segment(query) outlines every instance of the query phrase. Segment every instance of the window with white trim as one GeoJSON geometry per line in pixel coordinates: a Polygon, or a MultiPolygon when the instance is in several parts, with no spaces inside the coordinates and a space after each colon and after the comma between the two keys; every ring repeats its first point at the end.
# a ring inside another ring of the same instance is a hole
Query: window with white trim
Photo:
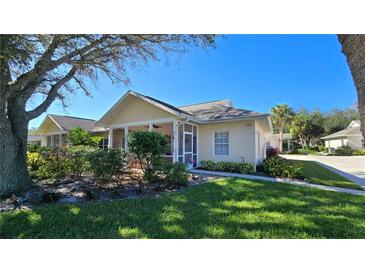
{"type": "Polygon", "coordinates": [[[106,137],[105,139],[101,139],[99,143],[99,148],[106,149],[108,148],[108,141],[109,141],[106,137]]]}
{"type": "Polygon", "coordinates": [[[229,155],[229,133],[228,131],[226,132],[215,132],[214,135],[214,154],[217,155],[229,155]]]}

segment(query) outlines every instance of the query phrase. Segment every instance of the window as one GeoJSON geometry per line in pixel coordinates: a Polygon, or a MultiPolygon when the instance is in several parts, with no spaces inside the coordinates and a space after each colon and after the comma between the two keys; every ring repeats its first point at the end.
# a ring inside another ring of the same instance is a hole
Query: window
{"type": "Polygon", "coordinates": [[[229,155],[229,132],[215,132],[214,135],[214,154],[217,155],[229,155]]]}
{"type": "Polygon", "coordinates": [[[52,136],[47,136],[47,147],[51,147],[52,143],[52,138],[51,140],[52,136]]]}
{"type": "Polygon", "coordinates": [[[102,139],[99,143],[99,148],[106,149],[108,148],[108,139],[102,139]]]}

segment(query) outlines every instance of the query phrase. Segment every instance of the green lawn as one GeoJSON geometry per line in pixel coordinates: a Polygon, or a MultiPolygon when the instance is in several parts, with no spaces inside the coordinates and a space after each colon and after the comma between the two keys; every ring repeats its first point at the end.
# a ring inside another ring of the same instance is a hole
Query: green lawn
{"type": "Polygon", "coordinates": [[[89,203],[78,205],[40,207],[33,210],[0,214],[0,238],[187,238],[365,238],[365,197],[290,185],[237,179],[221,179],[199,186],[190,188],[178,193],[169,194],[154,198],[134,199],[100,203],[89,203]]]}
{"type": "Polygon", "coordinates": [[[311,182],[318,184],[346,188],[364,190],[360,186],[345,178],[329,170],[314,162],[310,161],[299,161],[303,166],[303,175],[311,182]]]}

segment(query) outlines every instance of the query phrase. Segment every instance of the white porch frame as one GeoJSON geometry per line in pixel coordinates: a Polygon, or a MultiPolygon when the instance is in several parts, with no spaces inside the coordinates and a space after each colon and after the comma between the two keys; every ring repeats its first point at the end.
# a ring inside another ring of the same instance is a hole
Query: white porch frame
{"type": "Polygon", "coordinates": [[[128,140],[127,142],[128,131],[130,127],[139,126],[148,126],[149,131],[153,131],[153,124],[172,123],[173,135],[173,151],[172,158],[174,163],[178,162],[179,157],[183,156],[183,161],[185,164],[185,134],[192,134],[192,150],[191,154],[193,161],[195,155],[198,162],[199,157],[198,148],[198,132],[199,128],[197,124],[194,124],[173,118],[162,118],[160,119],[150,120],[131,122],[119,124],[114,124],[109,126],[108,131],[109,129],[108,142],[108,148],[113,148],[113,130],[120,129],[124,129],[124,147],[127,152],[128,150],[128,140]],[[181,124],[183,125],[188,124],[192,126],[192,132],[185,132],[185,125],[183,128],[183,142],[182,140],[183,149],[182,147],[183,155],[179,155],[179,125],[181,124]],[[194,125],[196,128],[196,154],[194,154],[194,150],[193,129],[194,125]]]}

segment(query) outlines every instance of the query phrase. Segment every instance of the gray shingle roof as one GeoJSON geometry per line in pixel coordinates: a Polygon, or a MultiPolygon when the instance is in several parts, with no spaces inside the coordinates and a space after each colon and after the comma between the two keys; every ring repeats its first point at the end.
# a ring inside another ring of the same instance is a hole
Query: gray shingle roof
{"type": "Polygon", "coordinates": [[[262,113],[243,109],[233,108],[230,100],[220,100],[208,102],[185,106],[177,107],[149,96],[147,96],[137,92],[133,92],[140,96],[146,98],[171,109],[171,110],[190,115],[199,119],[206,122],[230,119],[248,118],[256,116],[265,115],[270,115],[268,114],[262,113]]]}
{"type": "Polygon", "coordinates": [[[320,138],[323,139],[333,139],[340,138],[357,135],[361,135],[360,127],[354,127],[350,128],[347,128],[343,130],[339,131],[327,136],[320,138]]]}
{"type": "Polygon", "coordinates": [[[214,121],[219,120],[228,119],[247,118],[262,115],[266,115],[263,113],[261,113],[248,110],[235,108],[233,107],[229,107],[222,105],[215,105],[208,108],[204,108],[200,109],[198,108],[188,112],[192,115],[202,120],[209,121],[214,121]]]}
{"type": "Polygon", "coordinates": [[[63,128],[63,130],[68,131],[73,128],[78,127],[79,127],[88,131],[93,131],[95,127],[96,121],[91,119],[83,118],[68,116],[63,116],[59,115],[49,114],[49,117],[53,119],[57,124],[63,128]]]}

